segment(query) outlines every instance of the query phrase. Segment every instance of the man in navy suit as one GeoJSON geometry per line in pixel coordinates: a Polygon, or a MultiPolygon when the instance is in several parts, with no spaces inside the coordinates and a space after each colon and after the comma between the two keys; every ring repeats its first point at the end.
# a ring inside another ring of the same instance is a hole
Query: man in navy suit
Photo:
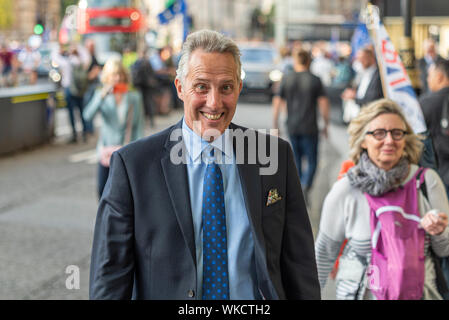
{"type": "Polygon", "coordinates": [[[179,98],[184,102],[184,117],[179,123],[159,133],[130,144],[113,154],[108,181],[99,205],[92,252],[90,280],[90,299],[320,299],[312,231],[291,149],[288,143],[274,136],[264,135],[231,123],[242,87],[240,55],[238,48],[232,40],[214,31],[203,30],[191,34],[184,44],[175,82],[179,98]],[[269,154],[270,161],[261,155],[269,154]]]}
{"type": "Polygon", "coordinates": [[[342,94],[342,99],[354,99],[355,103],[361,107],[366,105],[375,100],[383,98],[382,85],[374,51],[370,46],[358,50],[357,55],[357,59],[362,67],[360,79],[357,89],[351,88],[347,88],[342,94]]]}

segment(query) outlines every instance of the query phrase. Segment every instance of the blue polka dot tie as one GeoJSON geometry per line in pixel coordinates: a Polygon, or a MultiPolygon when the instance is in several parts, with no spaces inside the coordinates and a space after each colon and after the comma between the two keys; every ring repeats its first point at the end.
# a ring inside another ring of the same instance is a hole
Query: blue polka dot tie
{"type": "Polygon", "coordinates": [[[227,242],[226,219],[222,173],[219,167],[214,161],[207,165],[203,187],[203,210],[202,208],[203,231],[203,300],[225,300],[229,299],[228,261],[227,256],[227,242]]]}

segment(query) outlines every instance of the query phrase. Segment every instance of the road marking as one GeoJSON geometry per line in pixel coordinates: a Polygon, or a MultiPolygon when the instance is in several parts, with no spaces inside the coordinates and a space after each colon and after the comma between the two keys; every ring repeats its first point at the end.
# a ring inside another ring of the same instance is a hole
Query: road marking
{"type": "Polygon", "coordinates": [[[86,162],[89,164],[95,164],[97,161],[97,156],[96,149],[91,149],[91,150],[75,153],[69,156],[69,162],[73,163],[86,162]]]}

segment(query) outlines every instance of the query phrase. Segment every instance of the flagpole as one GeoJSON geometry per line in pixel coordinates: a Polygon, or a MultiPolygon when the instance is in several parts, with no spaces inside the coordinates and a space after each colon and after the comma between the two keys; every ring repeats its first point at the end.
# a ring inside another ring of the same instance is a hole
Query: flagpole
{"type": "Polygon", "coordinates": [[[375,53],[377,57],[377,62],[379,66],[379,73],[381,81],[383,94],[385,98],[388,98],[388,93],[387,86],[384,73],[383,62],[382,62],[380,49],[378,45],[377,29],[379,25],[378,21],[380,18],[378,15],[374,17],[373,5],[370,3],[367,4],[368,17],[370,21],[366,21],[372,23],[371,28],[369,28],[367,24],[368,29],[371,34],[373,39],[374,39],[374,45],[375,53]]]}

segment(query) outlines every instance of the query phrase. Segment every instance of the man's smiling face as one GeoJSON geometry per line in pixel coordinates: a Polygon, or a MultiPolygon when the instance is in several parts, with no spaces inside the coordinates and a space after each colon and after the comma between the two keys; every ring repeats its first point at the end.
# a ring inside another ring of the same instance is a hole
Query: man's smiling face
{"type": "Polygon", "coordinates": [[[192,52],[188,65],[188,72],[182,84],[177,78],[175,82],[179,98],[184,102],[184,116],[186,124],[193,130],[202,137],[206,131],[212,129],[217,130],[222,134],[228,127],[235,113],[238,99],[242,86],[242,82],[238,77],[236,64],[231,53],[219,53],[215,52],[211,53],[206,52],[201,49],[198,49],[192,52]],[[196,121],[201,124],[201,128],[200,132],[194,125],[196,121]]]}

